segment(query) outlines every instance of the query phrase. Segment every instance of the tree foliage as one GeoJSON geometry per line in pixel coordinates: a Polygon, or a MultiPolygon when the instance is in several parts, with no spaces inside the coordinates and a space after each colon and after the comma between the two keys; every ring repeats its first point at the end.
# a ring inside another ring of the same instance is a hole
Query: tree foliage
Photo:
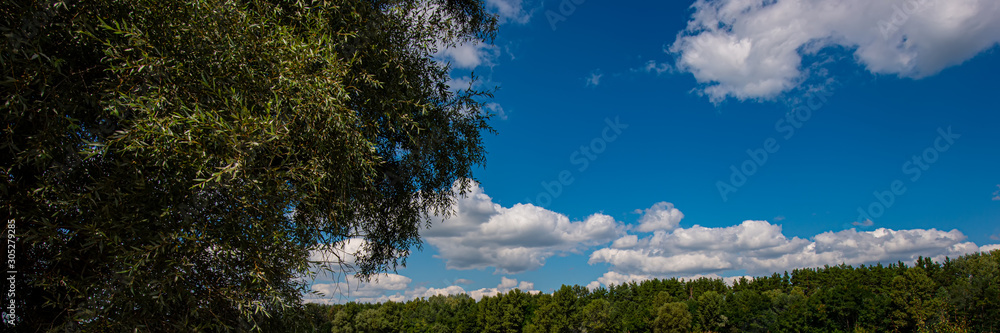
{"type": "MultiPolygon", "coordinates": [[[[442,329],[449,332],[554,332],[585,333],[608,332],[950,332],[998,332],[1000,298],[996,297],[998,281],[997,268],[1000,261],[1000,249],[989,253],[977,253],[938,263],[922,257],[914,267],[903,264],[852,267],[844,265],[811,269],[800,269],[789,273],[740,280],[728,287],[721,279],[702,278],[691,280],[666,279],[629,283],[591,290],[578,286],[563,286],[550,294],[541,293],[529,294],[516,290],[483,298],[477,303],[466,295],[440,296],[406,302],[406,310],[413,315],[396,322],[392,332],[436,332],[442,329]]],[[[363,332],[371,319],[365,316],[351,317],[362,309],[372,314],[385,307],[399,308],[399,303],[371,304],[348,303],[331,307],[340,310],[331,319],[336,332],[363,332]]]]}
{"type": "Polygon", "coordinates": [[[428,215],[449,207],[454,183],[461,192],[470,182],[472,168],[485,160],[480,133],[492,131],[480,103],[489,91],[452,91],[446,85],[449,69],[431,58],[438,48],[466,40],[492,41],[497,20],[476,0],[308,0],[139,0],[131,1],[11,0],[0,7],[0,28],[5,36],[0,51],[3,127],[0,160],[4,208],[19,229],[21,286],[22,325],[52,330],[179,330],[267,328],[286,306],[298,306],[311,249],[336,246],[353,237],[365,240],[355,268],[362,277],[397,267],[420,241],[418,232],[428,215]]]}

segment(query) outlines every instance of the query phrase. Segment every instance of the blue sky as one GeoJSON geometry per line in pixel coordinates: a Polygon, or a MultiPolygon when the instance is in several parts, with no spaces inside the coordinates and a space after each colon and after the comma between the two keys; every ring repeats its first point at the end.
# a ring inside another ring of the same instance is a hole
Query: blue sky
{"type": "MultiPolygon", "coordinates": [[[[486,135],[487,163],[474,174],[480,185],[456,204],[457,216],[436,223],[423,233],[424,249],[408,257],[408,266],[364,285],[351,278],[319,278],[312,289],[332,295],[309,301],[324,302],[404,300],[438,294],[469,293],[475,297],[515,288],[549,292],[563,284],[596,286],[650,278],[761,275],[819,265],[889,263],[928,255],[937,259],[1000,247],[1000,103],[997,99],[1000,70],[1000,4],[992,1],[907,0],[876,2],[852,0],[646,2],[487,0],[487,6],[499,14],[503,23],[493,45],[464,45],[438,53],[441,60],[452,62],[453,88],[467,85],[470,70],[478,75],[478,87],[500,87],[488,108],[498,115],[491,121],[499,135],[486,135]]],[[[356,242],[344,246],[346,253],[358,247],[356,242]]]]}

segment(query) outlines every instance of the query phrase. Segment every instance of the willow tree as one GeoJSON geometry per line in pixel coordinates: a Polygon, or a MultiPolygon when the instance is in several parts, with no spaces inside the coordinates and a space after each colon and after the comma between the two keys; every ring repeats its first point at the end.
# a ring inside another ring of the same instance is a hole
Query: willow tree
{"type": "Polygon", "coordinates": [[[18,325],[45,330],[98,331],[181,331],[261,328],[286,307],[297,305],[305,288],[309,251],[355,239],[365,240],[354,267],[362,278],[397,267],[420,242],[419,231],[427,217],[449,207],[454,184],[463,192],[474,167],[485,161],[481,133],[492,132],[481,103],[490,97],[489,91],[453,90],[446,85],[449,69],[433,58],[438,49],[466,41],[492,42],[497,20],[485,11],[481,0],[426,0],[418,2],[387,0],[140,0],[46,1],[14,0],[0,7],[3,131],[1,160],[3,206],[18,233],[18,325]]]}

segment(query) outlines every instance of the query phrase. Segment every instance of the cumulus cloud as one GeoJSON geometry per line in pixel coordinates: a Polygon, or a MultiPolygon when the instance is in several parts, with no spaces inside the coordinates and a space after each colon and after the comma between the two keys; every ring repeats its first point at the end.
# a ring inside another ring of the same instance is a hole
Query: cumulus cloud
{"type": "Polygon", "coordinates": [[[472,298],[478,300],[485,296],[493,296],[516,289],[529,293],[539,293],[540,291],[534,289],[534,283],[527,281],[519,281],[513,278],[502,277],[500,282],[496,287],[490,288],[482,288],[468,291],[461,287],[456,285],[440,288],[436,288],[418,287],[404,292],[391,295],[382,295],[377,297],[359,298],[358,302],[367,302],[372,303],[390,301],[399,302],[411,300],[418,298],[427,298],[432,296],[443,295],[441,296],[466,294],[472,298]]]}
{"type": "Polygon", "coordinates": [[[538,293],[539,291],[534,289],[534,283],[526,281],[518,281],[517,279],[502,277],[501,283],[495,288],[483,288],[467,292],[468,295],[473,298],[478,300],[485,296],[494,296],[497,294],[504,293],[516,289],[530,293],[538,293]]]}
{"type": "Polygon", "coordinates": [[[643,232],[650,232],[658,230],[671,230],[677,227],[679,222],[684,216],[682,212],[674,207],[671,203],[665,202],[660,202],[649,208],[644,211],[644,215],[640,218],[639,222],[638,231],[643,232]]]}
{"type": "MultiPolygon", "coordinates": [[[[992,200],[995,201],[1000,201],[1000,190],[998,190],[993,193],[993,197],[992,200]]],[[[1000,185],[997,185],[998,188],[1000,188],[1000,185]]]]}
{"type": "Polygon", "coordinates": [[[609,271],[595,281],[606,286],[615,285],[620,285],[631,282],[639,282],[649,280],[651,280],[653,277],[649,275],[633,274],[624,274],[612,271],[609,271]]]}
{"type": "Polygon", "coordinates": [[[826,47],[839,46],[853,51],[853,59],[873,73],[895,75],[911,78],[920,78],[935,74],[948,67],[959,64],[996,45],[1000,39],[1000,2],[989,0],[895,0],[880,1],[859,0],[699,0],[692,6],[694,11],[686,29],[678,34],[669,51],[676,55],[676,68],[691,73],[702,86],[701,91],[716,103],[730,96],[741,100],[769,99],[799,86],[808,74],[802,69],[812,65],[802,63],[803,56],[816,54],[826,47]]]}
{"type": "Polygon", "coordinates": [[[634,246],[638,245],[638,235],[627,235],[618,239],[613,242],[611,247],[617,249],[621,249],[634,247],[634,246]]]}
{"type": "Polygon", "coordinates": [[[729,227],[709,228],[696,225],[689,228],[676,228],[683,214],[669,203],[661,202],[644,211],[638,232],[654,231],[651,236],[624,235],[607,247],[592,252],[589,260],[590,264],[605,263],[612,265],[612,269],[596,281],[606,285],[657,278],[714,274],[730,271],[743,270],[750,274],[766,274],[799,268],[845,263],[851,265],[901,261],[912,262],[920,256],[941,260],[946,256],[955,257],[965,254],[995,248],[1000,245],[979,246],[966,240],[967,236],[957,230],[946,231],[934,229],[895,230],[884,228],[868,231],[849,230],[824,232],[809,239],[784,236],[781,226],[765,221],[749,220],[729,227]]]}
{"type": "Polygon", "coordinates": [[[369,282],[362,281],[353,276],[347,276],[342,279],[313,284],[311,289],[321,295],[307,295],[302,299],[308,303],[322,303],[327,304],[348,302],[352,297],[354,301],[364,303],[375,303],[391,301],[396,302],[404,302],[419,298],[427,298],[439,295],[445,296],[465,294],[477,300],[485,296],[493,296],[499,293],[504,293],[516,289],[529,293],[536,293],[541,292],[534,289],[534,283],[529,281],[522,281],[504,276],[496,287],[467,290],[459,285],[473,283],[466,279],[457,279],[451,285],[440,288],[421,286],[411,287],[412,281],[409,277],[396,274],[382,274],[375,277],[369,282]]]}
{"type": "Polygon", "coordinates": [[[611,264],[613,270],[597,281],[605,284],[657,277],[711,274],[744,269],[748,274],[765,274],[801,268],[845,263],[849,265],[870,264],[878,262],[891,263],[898,261],[911,262],[922,256],[939,260],[988,249],[997,245],[978,246],[966,240],[966,235],[956,230],[946,231],[931,229],[896,230],[881,228],[871,231],[859,231],[852,229],[835,232],[831,231],[814,236],[812,240],[785,236],[780,226],[764,221],[747,221],[738,225],[716,228],[697,226],[676,229],[670,232],[660,230],[648,237],[633,240],[628,236],[622,237],[611,246],[594,251],[589,260],[590,264],[603,263],[611,264]]]}
{"type": "Polygon", "coordinates": [[[594,281],[590,282],[586,287],[591,290],[597,289],[600,286],[622,285],[628,283],[634,282],[638,283],[644,281],[651,280],[655,278],[660,279],[667,279],[676,277],[680,280],[687,281],[695,280],[700,278],[721,279],[727,284],[731,286],[737,281],[741,279],[753,280],[754,276],[748,276],[744,275],[724,277],[714,273],[708,274],[699,274],[680,277],[675,276],[659,275],[629,274],[624,274],[613,271],[609,271],[594,281]]]}
{"type": "Polygon", "coordinates": [[[457,199],[453,209],[455,214],[446,219],[434,218],[432,226],[422,233],[422,237],[440,253],[435,256],[445,260],[447,269],[477,269],[494,267],[497,273],[513,274],[541,267],[547,258],[558,254],[577,253],[589,247],[607,243],[619,237],[624,227],[608,215],[594,214],[581,221],[571,221],[564,215],[530,204],[518,204],[508,208],[496,204],[475,184],[466,196],[457,199]]]}

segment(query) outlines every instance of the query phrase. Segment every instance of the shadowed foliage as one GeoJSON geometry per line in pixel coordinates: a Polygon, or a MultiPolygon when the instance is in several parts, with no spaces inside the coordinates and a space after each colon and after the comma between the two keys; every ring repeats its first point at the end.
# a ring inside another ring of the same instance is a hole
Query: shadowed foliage
{"type": "Polygon", "coordinates": [[[430,215],[450,207],[453,186],[464,192],[475,166],[485,161],[480,133],[492,131],[480,106],[490,91],[448,89],[448,68],[431,59],[439,48],[465,41],[492,42],[497,20],[476,0],[378,1],[209,0],[51,1],[13,0],[0,7],[3,133],[0,142],[0,185],[5,211],[16,223],[19,236],[19,327],[43,331],[169,331],[277,329],[288,306],[297,309],[307,279],[309,251],[338,246],[350,238],[365,240],[354,269],[363,277],[393,269],[420,243],[418,232],[430,215]]]}

